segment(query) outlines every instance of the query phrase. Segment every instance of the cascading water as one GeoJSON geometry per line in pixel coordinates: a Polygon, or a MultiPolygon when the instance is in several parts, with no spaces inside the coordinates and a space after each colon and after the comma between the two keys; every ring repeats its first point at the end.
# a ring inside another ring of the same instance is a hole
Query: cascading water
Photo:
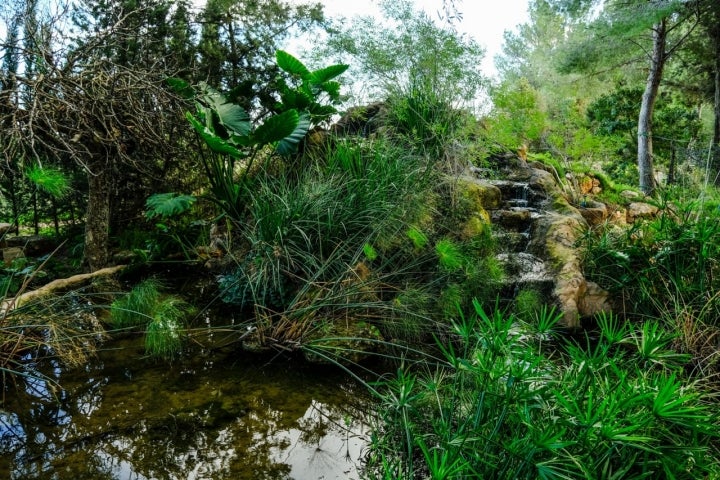
{"type": "Polygon", "coordinates": [[[502,250],[497,256],[504,266],[507,276],[506,281],[505,296],[512,297],[522,288],[532,288],[542,292],[548,292],[552,289],[553,278],[549,268],[545,261],[530,250],[534,223],[544,215],[543,206],[547,200],[546,195],[527,182],[507,180],[491,180],[487,182],[498,188],[502,194],[502,205],[497,209],[490,212],[495,232],[502,250]]]}

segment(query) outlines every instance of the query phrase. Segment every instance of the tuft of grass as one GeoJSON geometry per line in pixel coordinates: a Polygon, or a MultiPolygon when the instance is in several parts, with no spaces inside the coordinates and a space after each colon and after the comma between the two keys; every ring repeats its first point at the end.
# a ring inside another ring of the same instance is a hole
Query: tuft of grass
{"type": "Polygon", "coordinates": [[[131,329],[137,327],[146,325],[152,320],[153,312],[159,303],[161,296],[160,290],[161,286],[160,282],[154,279],[148,279],[135,286],[126,296],[117,299],[110,305],[110,322],[113,329],[118,330],[131,329]]]}
{"type": "Polygon", "coordinates": [[[462,252],[458,245],[452,240],[446,238],[437,242],[435,246],[435,250],[438,257],[438,262],[442,268],[450,271],[459,270],[463,265],[465,260],[462,252]]]}
{"type": "Polygon", "coordinates": [[[145,328],[145,345],[147,353],[155,357],[171,359],[181,351],[184,334],[184,321],[189,311],[189,307],[184,301],[177,297],[169,295],[163,295],[160,290],[162,284],[154,279],[148,279],[135,286],[129,294],[114,301],[111,306],[110,313],[111,325],[116,330],[123,330],[145,328]]]}

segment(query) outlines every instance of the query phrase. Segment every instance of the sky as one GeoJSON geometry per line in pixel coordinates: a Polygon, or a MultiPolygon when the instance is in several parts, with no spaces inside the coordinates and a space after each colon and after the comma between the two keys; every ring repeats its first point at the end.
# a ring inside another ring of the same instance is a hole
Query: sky
{"type": "MultiPolygon", "coordinates": [[[[482,62],[482,70],[486,75],[494,77],[497,73],[494,64],[494,57],[502,52],[503,35],[506,30],[514,31],[519,24],[526,23],[528,19],[528,0],[454,0],[462,15],[462,21],[457,26],[458,31],[466,33],[474,38],[480,45],[486,49],[486,55],[482,62]]],[[[318,0],[324,4],[326,15],[352,17],[357,15],[376,14],[378,10],[374,1],[370,0],[318,0]]],[[[442,0],[415,0],[415,4],[430,14],[432,18],[437,18],[437,13],[442,11],[442,0]]]]}

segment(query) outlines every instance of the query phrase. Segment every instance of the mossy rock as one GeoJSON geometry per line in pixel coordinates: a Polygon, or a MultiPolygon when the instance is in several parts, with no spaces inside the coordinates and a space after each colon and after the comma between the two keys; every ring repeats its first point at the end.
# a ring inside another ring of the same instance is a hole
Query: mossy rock
{"type": "Polygon", "coordinates": [[[465,240],[469,240],[487,235],[489,227],[491,229],[491,223],[490,216],[486,210],[482,209],[468,218],[461,227],[460,234],[461,239],[465,240]]]}
{"type": "Polygon", "coordinates": [[[456,186],[457,209],[460,215],[468,215],[490,209],[490,210],[499,208],[502,202],[502,193],[499,188],[481,180],[466,176],[457,179],[456,186]]]}

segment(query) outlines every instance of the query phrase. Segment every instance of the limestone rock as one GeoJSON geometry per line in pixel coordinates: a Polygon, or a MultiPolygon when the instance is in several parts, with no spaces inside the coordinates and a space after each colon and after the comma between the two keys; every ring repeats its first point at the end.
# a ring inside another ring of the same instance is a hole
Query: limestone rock
{"type": "Polygon", "coordinates": [[[577,180],[579,190],[581,194],[585,195],[591,193],[593,186],[593,179],[588,176],[584,175],[577,180]]]}
{"type": "Polygon", "coordinates": [[[633,202],[628,206],[626,215],[626,219],[628,223],[632,223],[636,220],[642,218],[651,218],[655,216],[658,212],[658,207],[642,202],[633,202]]]}
{"type": "Polygon", "coordinates": [[[578,328],[580,324],[580,318],[593,315],[603,311],[610,311],[608,300],[608,294],[597,285],[586,280],[582,272],[580,256],[574,246],[578,236],[587,226],[573,217],[557,216],[551,218],[545,227],[544,246],[547,254],[556,272],[555,286],[553,293],[559,303],[563,325],[569,328],[578,328]]]}
{"type": "Polygon", "coordinates": [[[608,217],[608,211],[606,205],[600,202],[590,201],[585,206],[580,208],[579,212],[591,227],[602,224],[608,217]]]}

